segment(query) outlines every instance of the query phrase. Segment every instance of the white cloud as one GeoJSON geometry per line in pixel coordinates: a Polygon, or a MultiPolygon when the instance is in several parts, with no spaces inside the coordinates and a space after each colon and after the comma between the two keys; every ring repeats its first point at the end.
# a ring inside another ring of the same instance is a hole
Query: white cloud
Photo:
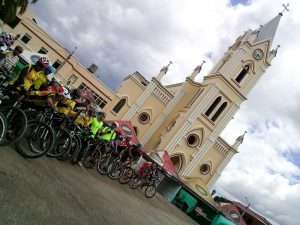
{"type": "MultiPolygon", "coordinates": [[[[79,46],[76,55],[85,66],[95,63],[99,65],[101,79],[114,89],[120,84],[123,77],[137,70],[149,79],[157,74],[162,67],[168,64],[169,60],[173,61],[168,73],[163,79],[164,83],[182,82],[204,58],[207,62],[197,80],[201,80],[239,35],[250,28],[254,30],[274,17],[282,9],[280,0],[249,1],[247,5],[230,6],[229,1],[225,0],[204,1],[192,0],[185,1],[177,0],[126,1],[106,0],[101,1],[91,0],[87,3],[79,0],[55,0],[51,1],[40,1],[33,7],[39,16],[38,22],[52,35],[69,49],[79,46]],[[68,27],[68,35],[63,31],[68,27]]],[[[249,131],[239,149],[240,153],[236,155],[223,173],[218,186],[220,190],[224,190],[233,197],[244,202],[244,195],[248,197],[252,208],[278,224],[285,225],[296,225],[300,219],[299,162],[291,160],[292,153],[300,153],[299,124],[298,120],[300,108],[299,101],[300,76],[297,68],[300,36],[300,2],[293,0],[290,4],[290,12],[283,15],[273,45],[281,44],[277,56],[264,76],[250,93],[248,98],[222,135],[230,144],[245,130],[249,131]]]]}

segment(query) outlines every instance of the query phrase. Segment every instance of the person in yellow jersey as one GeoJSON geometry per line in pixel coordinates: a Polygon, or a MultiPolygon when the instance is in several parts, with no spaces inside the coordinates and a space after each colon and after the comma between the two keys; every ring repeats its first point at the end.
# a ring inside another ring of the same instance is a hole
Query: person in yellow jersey
{"type": "Polygon", "coordinates": [[[89,108],[84,111],[78,112],[78,115],[74,122],[79,125],[83,126],[84,127],[90,128],[92,124],[93,120],[93,118],[95,111],[93,108],[89,108]]]}
{"type": "Polygon", "coordinates": [[[80,98],[81,96],[80,90],[76,89],[74,89],[71,93],[71,99],[67,98],[64,98],[57,103],[57,111],[60,113],[74,117],[78,115],[78,114],[79,113],[74,111],[76,104],[80,98]]]}
{"type": "Polygon", "coordinates": [[[63,95],[64,89],[62,85],[57,81],[56,80],[52,80],[48,85],[44,87],[40,90],[34,91],[30,91],[29,94],[31,102],[36,106],[41,107],[46,107],[47,105],[54,109],[55,105],[59,99],[59,96],[57,95],[63,95]]]}
{"type": "Polygon", "coordinates": [[[33,90],[38,90],[43,86],[47,85],[47,80],[46,76],[44,72],[47,67],[48,67],[50,62],[49,61],[46,57],[40,57],[36,63],[35,65],[28,64],[23,68],[22,69],[16,79],[9,82],[9,84],[13,86],[18,88],[20,91],[22,88],[26,91],[33,90]]]}
{"type": "MultiPolygon", "coordinates": [[[[95,138],[95,136],[98,132],[99,130],[101,133],[101,129],[103,125],[103,121],[105,118],[106,114],[103,112],[99,112],[98,115],[94,114],[94,116],[92,116],[92,121],[90,129],[90,133],[88,137],[89,138],[95,138]]],[[[92,153],[93,149],[87,149],[87,145],[88,139],[86,139],[82,144],[82,146],[77,158],[73,163],[73,164],[77,164],[76,163],[80,166],[82,166],[82,164],[81,162],[83,158],[87,156],[89,150],[90,153],[91,151],[92,153]]]]}

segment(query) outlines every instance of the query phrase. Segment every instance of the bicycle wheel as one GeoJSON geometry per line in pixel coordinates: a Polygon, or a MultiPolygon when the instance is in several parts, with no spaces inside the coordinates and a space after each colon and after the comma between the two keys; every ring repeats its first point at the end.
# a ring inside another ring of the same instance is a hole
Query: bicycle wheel
{"type": "Polygon", "coordinates": [[[90,155],[86,157],[85,156],[84,165],[86,168],[94,168],[94,167],[98,162],[101,157],[101,153],[102,154],[99,150],[94,151],[91,155],[90,155]]]}
{"type": "Polygon", "coordinates": [[[11,108],[11,109],[4,111],[3,112],[5,116],[7,125],[6,128],[6,132],[1,141],[0,146],[3,146],[12,144],[18,141],[24,134],[26,130],[27,126],[27,117],[23,110],[19,108],[11,108]]]}
{"type": "Polygon", "coordinates": [[[107,175],[114,180],[119,179],[123,174],[124,169],[123,165],[119,162],[120,163],[116,163],[113,170],[107,175]]]}
{"type": "Polygon", "coordinates": [[[123,173],[118,180],[120,184],[126,184],[130,182],[134,175],[134,170],[130,167],[125,167],[123,171],[123,173]]]}
{"type": "Polygon", "coordinates": [[[136,177],[134,178],[130,181],[129,185],[131,189],[136,189],[142,185],[142,179],[140,177],[136,177]]]}
{"type": "Polygon", "coordinates": [[[53,148],[47,153],[47,156],[54,157],[58,157],[64,154],[70,150],[71,146],[71,136],[67,130],[63,128],[57,132],[56,137],[55,143],[53,148]]]}
{"type": "Polygon", "coordinates": [[[57,157],[55,157],[59,160],[65,161],[71,159],[74,152],[79,151],[77,150],[81,147],[78,143],[77,137],[76,139],[74,135],[71,139],[71,146],[69,150],[70,151],[68,151],[62,155],[61,155],[57,157]]]}
{"type": "Polygon", "coordinates": [[[97,166],[97,170],[98,170],[100,174],[105,175],[109,174],[113,169],[114,165],[114,162],[112,158],[110,157],[105,157],[107,158],[103,158],[98,162],[97,166]]]}
{"type": "Polygon", "coordinates": [[[6,120],[3,114],[1,112],[0,115],[0,144],[6,132],[6,120]]]}
{"type": "Polygon", "coordinates": [[[145,190],[145,196],[148,198],[152,198],[156,193],[157,189],[155,185],[154,184],[150,184],[152,185],[147,186],[145,190]]]}
{"type": "Polygon", "coordinates": [[[43,122],[31,120],[28,124],[26,131],[23,137],[15,143],[15,146],[17,150],[23,157],[30,158],[37,158],[42,156],[48,152],[51,148],[53,148],[55,140],[55,135],[51,127],[47,124],[43,122]]]}
{"type": "MultiPolygon", "coordinates": [[[[81,152],[82,145],[81,138],[79,136],[75,135],[76,138],[78,142],[78,144],[80,140],[80,145],[77,149],[76,147],[76,151],[74,151],[72,155],[71,162],[72,164],[77,163],[78,158],[81,152]]],[[[87,145],[83,151],[83,156],[85,155],[86,149],[90,148],[89,147],[89,143],[87,143],[87,145]]]]}

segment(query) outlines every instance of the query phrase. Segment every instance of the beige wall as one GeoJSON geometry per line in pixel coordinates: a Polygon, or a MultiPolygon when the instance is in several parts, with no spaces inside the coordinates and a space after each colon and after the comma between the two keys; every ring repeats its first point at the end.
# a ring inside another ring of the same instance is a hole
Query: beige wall
{"type": "MultiPolygon", "coordinates": [[[[22,15],[20,15],[21,20],[16,27],[12,28],[7,25],[3,25],[3,30],[12,33],[21,35],[19,40],[17,40],[15,45],[21,45],[25,49],[30,50],[28,51],[38,52],[42,47],[49,51],[47,54],[53,64],[58,59],[61,63],[65,61],[69,53],[64,47],[50,36],[31,19],[34,18],[34,14],[28,10],[22,15]],[[21,41],[21,38],[27,33],[32,39],[26,44],[21,41]]],[[[61,68],[58,72],[57,76],[66,84],[69,78],[73,75],[77,76],[77,81],[71,85],[76,88],[83,82],[91,89],[101,98],[108,103],[110,103],[115,94],[105,84],[100,81],[91,73],[87,69],[81,65],[76,57],[72,56],[61,68]]]]}

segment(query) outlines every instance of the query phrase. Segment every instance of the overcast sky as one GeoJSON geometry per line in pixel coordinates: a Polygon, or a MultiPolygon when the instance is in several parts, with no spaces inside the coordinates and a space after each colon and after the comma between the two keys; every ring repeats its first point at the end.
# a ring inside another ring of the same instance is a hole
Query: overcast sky
{"type": "MultiPolygon", "coordinates": [[[[86,1],[74,0],[40,0],[33,8],[37,15],[37,23],[71,51],[77,46],[76,56],[85,67],[95,62],[99,67],[97,74],[103,82],[115,90],[125,76],[138,71],[148,79],[157,74],[162,67],[168,64],[169,60],[173,61],[166,76],[161,80],[165,84],[182,82],[203,59],[207,61],[201,73],[195,80],[201,81],[236,38],[246,30],[250,29],[254,30],[274,17],[283,9],[282,2],[278,0],[242,1],[211,0],[207,1],[189,0],[122,0],[90,0],[86,1]]],[[[231,145],[246,129],[247,133],[238,153],[228,165],[217,185],[217,191],[247,204],[245,199],[246,195],[253,210],[259,212],[275,224],[286,225],[298,225],[300,220],[300,146],[299,99],[300,76],[297,66],[300,49],[300,1],[290,0],[290,12],[283,14],[273,45],[273,49],[280,43],[279,51],[271,66],[257,85],[250,93],[246,101],[221,135],[231,145]]]]}

